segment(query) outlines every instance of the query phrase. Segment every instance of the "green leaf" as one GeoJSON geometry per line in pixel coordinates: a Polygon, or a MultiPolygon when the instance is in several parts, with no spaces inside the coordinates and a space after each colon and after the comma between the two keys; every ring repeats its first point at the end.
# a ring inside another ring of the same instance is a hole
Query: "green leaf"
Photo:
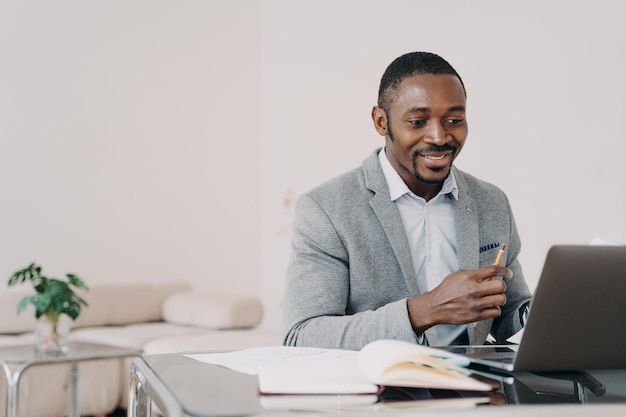
{"type": "Polygon", "coordinates": [[[69,302],[65,305],[64,309],[64,313],[66,314],[74,320],[79,316],[80,310],[81,309],[79,304],[74,302],[69,302]]]}
{"type": "Polygon", "coordinates": [[[36,316],[38,319],[41,315],[46,313],[51,306],[52,302],[52,296],[48,293],[43,293],[45,294],[40,294],[36,296],[32,296],[31,303],[35,306],[36,312],[36,316]]]}
{"type": "Polygon", "coordinates": [[[86,283],[80,278],[77,275],[69,273],[66,275],[70,283],[77,288],[88,290],[90,290],[89,289],[86,283]]]}
{"type": "Polygon", "coordinates": [[[27,281],[34,281],[40,279],[41,267],[37,266],[34,262],[22,269],[17,271],[13,274],[9,280],[9,286],[13,285],[27,281]]]}
{"type": "Polygon", "coordinates": [[[33,303],[33,300],[34,296],[26,296],[22,298],[18,304],[17,309],[17,313],[20,314],[26,308],[28,304],[33,303]]]}
{"type": "Polygon", "coordinates": [[[88,306],[88,304],[83,298],[79,297],[76,295],[74,295],[74,298],[77,303],[82,304],[80,305],[88,306]]]}
{"type": "Polygon", "coordinates": [[[38,284],[34,285],[33,286],[36,292],[40,294],[44,293],[48,291],[48,287],[47,282],[39,282],[38,284]]]}

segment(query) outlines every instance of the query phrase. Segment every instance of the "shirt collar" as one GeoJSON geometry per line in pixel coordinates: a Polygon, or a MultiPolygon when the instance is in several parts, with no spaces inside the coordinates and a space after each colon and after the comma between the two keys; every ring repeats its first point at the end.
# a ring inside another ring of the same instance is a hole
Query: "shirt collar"
{"type": "MultiPolygon", "coordinates": [[[[406,194],[413,194],[404,181],[390,163],[386,155],[384,146],[378,154],[380,164],[390,192],[391,201],[395,201],[402,196],[406,194]]],[[[458,200],[458,186],[452,169],[444,181],[442,188],[438,194],[438,195],[451,195],[453,198],[458,200]]]]}

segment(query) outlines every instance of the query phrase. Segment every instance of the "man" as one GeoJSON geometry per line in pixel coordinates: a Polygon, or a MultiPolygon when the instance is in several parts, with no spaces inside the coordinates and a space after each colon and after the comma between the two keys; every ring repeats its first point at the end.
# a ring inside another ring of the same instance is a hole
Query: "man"
{"type": "Polygon", "coordinates": [[[438,346],[454,344],[483,344],[489,333],[500,343],[523,328],[523,314],[531,298],[518,259],[521,243],[507,198],[500,189],[459,170],[453,164],[467,138],[466,92],[461,78],[448,62],[435,54],[417,52],[404,55],[391,62],[381,80],[378,103],[371,112],[376,131],[385,138],[385,147],[374,152],[360,167],[327,182],[300,197],[297,204],[291,257],[288,268],[283,309],[285,330],[284,343],[288,345],[359,349],[371,341],[386,338],[438,346]],[[501,265],[493,265],[501,245],[506,245],[501,265]]]}

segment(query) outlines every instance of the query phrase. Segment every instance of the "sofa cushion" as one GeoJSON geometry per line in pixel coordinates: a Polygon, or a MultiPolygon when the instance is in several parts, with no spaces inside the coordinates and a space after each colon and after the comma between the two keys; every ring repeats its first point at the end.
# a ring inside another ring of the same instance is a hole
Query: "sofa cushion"
{"type": "Polygon", "coordinates": [[[165,335],[168,337],[179,337],[201,333],[203,330],[199,328],[184,326],[161,322],[155,322],[151,323],[139,323],[121,326],[94,327],[77,329],[71,333],[71,339],[94,343],[98,343],[116,346],[141,349],[147,343],[155,339],[159,339],[165,335]]]}
{"type": "Polygon", "coordinates": [[[25,333],[17,335],[6,335],[0,334],[0,347],[9,346],[29,345],[34,344],[35,340],[34,333],[30,332],[31,333],[25,333]]]}
{"type": "Polygon", "coordinates": [[[171,295],[162,303],[162,315],[164,320],[170,323],[197,326],[206,329],[223,329],[250,328],[259,324],[263,316],[263,305],[257,298],[243,297],[210,296],[211,295],[188,291],[189,292],[179,292],[171,295]]]}
{"type": "Polygon", "coordinates": [[[88,303],[88,307],[83,308],[79,317],[74,321],[73,328],[124,325],[135,323],[162,321],[161,306],[165,298],[178,291],[186,291],[191,288],[188,284],[181,282],[176,283],[136,284],[123,285],[117,284],[106,284],[92,287],[89,292],[81,291],[77,293],[88,303]]]}
{"type": "Polygon", "coordinates": [[[144,345],[144,355],[172,353],[209,352],[238,350],[256,347],[273,346],[278,346],[282,344],[281,332],[277,330],[247,329],[249,330],[234,329],[236,330],[223,330],[207,331],[197,334],[178,336],[162,337],[154,340],[144,345]]]}

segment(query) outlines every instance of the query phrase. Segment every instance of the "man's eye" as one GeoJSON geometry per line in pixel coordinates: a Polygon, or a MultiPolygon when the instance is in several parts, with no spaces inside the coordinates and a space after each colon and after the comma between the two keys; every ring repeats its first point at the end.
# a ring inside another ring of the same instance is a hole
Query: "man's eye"
{"type": "Polygon", "coordinates": [[[452,118],[447,120],[448,123],[453,125],[457,125],[461,124],[464,120],[463,118],[452,118]]]}
{"type": "Polygon", "coordinates": [[[425,120],[421,120],[417,119],[419,120],[409,120],[409,123],[416,126],[420,126],[425,124],[426,122],[425,120]]]}

